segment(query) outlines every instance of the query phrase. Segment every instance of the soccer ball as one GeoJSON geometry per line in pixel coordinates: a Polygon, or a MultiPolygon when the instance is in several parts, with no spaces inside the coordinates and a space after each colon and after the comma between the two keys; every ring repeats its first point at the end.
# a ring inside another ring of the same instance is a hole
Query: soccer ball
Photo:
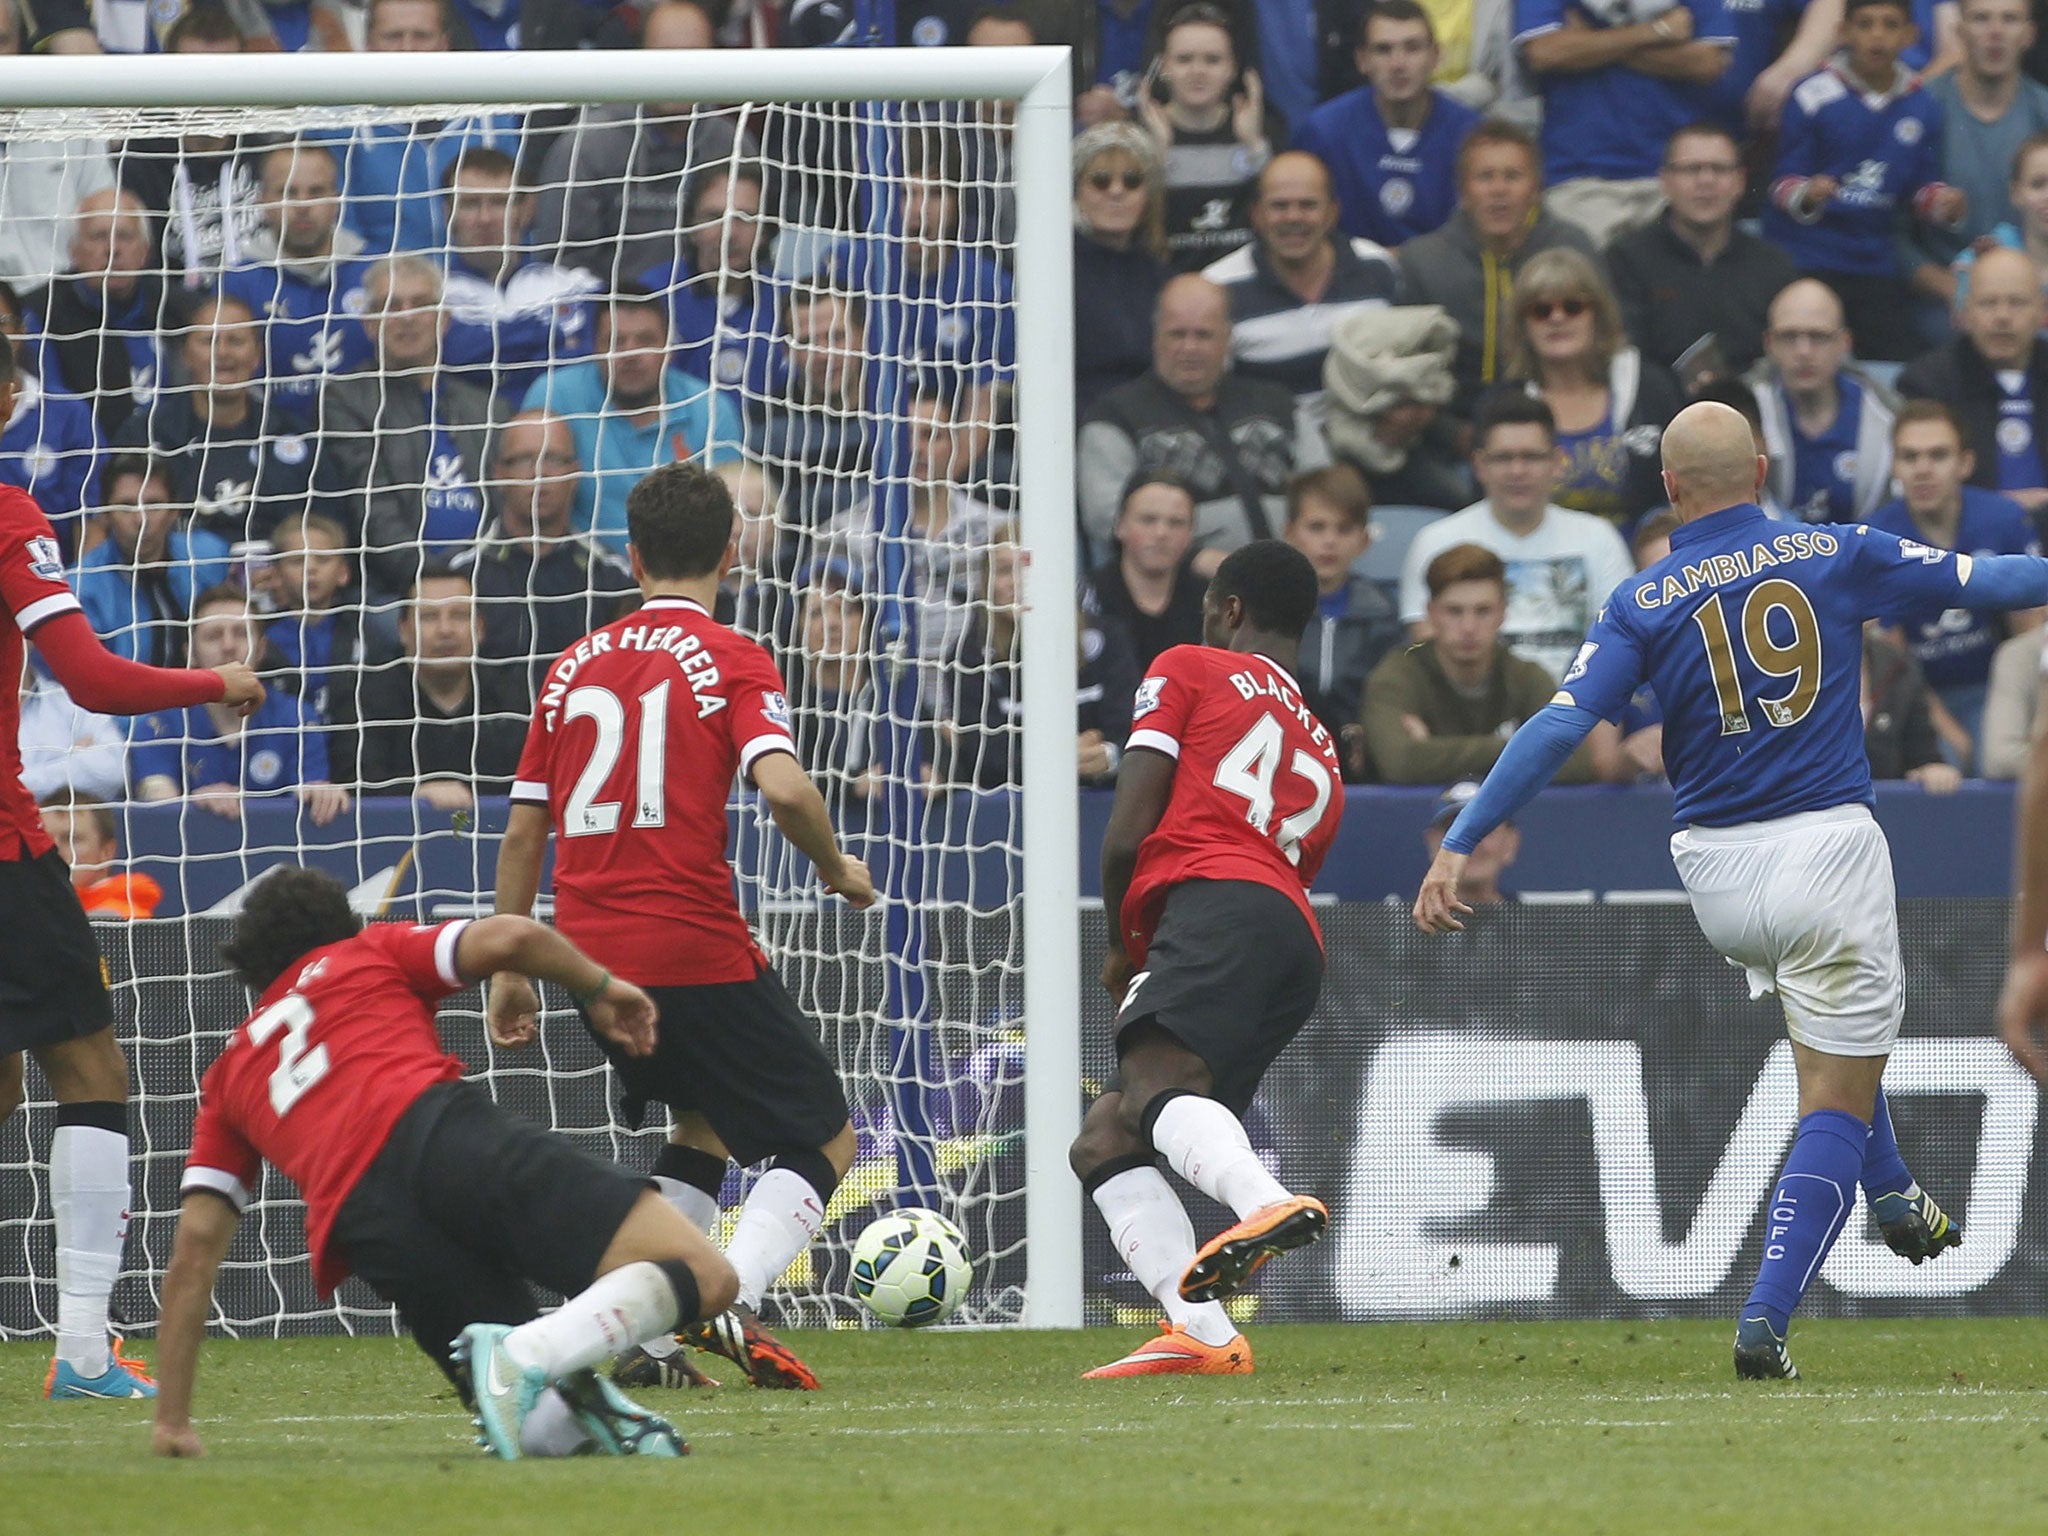
{"type": "Polygon", "coordinates": [[[920,1208],[904,1208],[879,1218],[863,1229],[853,1248],[852,1280],[854,1295],[879,1321],[889,1326],[920,1327],[940,1322],[954,1312],[972,1281],[972,1268],[962,1233],[941,1214],[920,1208]]]}

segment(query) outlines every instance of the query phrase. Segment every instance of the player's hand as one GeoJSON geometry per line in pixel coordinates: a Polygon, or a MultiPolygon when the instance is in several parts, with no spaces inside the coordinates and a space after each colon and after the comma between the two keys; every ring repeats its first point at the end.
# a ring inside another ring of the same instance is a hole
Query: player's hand
{"type": "Polygon", "coordinates": [[[501,972],[493,976],[489,986],[486,1013],[487,1030],[493,1045],[501,1049],[518,1050],[532,1043],[539,1034],[539,998],[528,977],[512,972],[501,972]]]}
{"type": "Polygon", "coordinates": [[[1419,716],[1412,714],[1403,714],[1400,721],[1403,731],[1414,741],[1425,742],[1431,739],[1432,734],[1426,722],[1419,716]]]}
{"type": "Polygon", "coordinates": [[[875,905],[876,895],[871,874],[864,861],[850,856],[842,856],[839,870],[831,874],[820,873],[827,888],[840,896],[856,910],[863,910],[875,905]]]}
{"type": "Polygon", "coordinates": [[[1462,930],[1464,925],[1460,917],[1472,915],[1473,909],[1458,897],[1458,886],[1468,856],[1446,849],[1440,849],[1424,881],[1414,905],[1413,914],[1418,927],[1426,933],[1448,933],[1462,930]]]}
{"type": "Polygon", "coordinates": [[[1796,200],[1797,204],[1809,216],[1817,216],[1835,196],[1840,188],[1836,178],[1824,174],[1808,177],[1796,200]]]}
{"type": "Polygon", "coordinates": [[[2017,957],[2010,963],[1998,1008],[1999,1033],[2015,1060],[2040,1082],[2048,1085],[2048,1044],[2044,1044],[2044,1030],[2048,1030],[2048,952],[2037,952],[2017,957]]]}
{"type": "Polygon", "coordinates": [[[1954,227],[1964,220],[1968,212],[1968,196],[1961,188],[1949,186],[1936,193],[1929,203],[1929,213],[1932,221],[1947,227],[1954,227]]]}
{"type": "Polygon", "coordinates": [[[645,1057],[653,1054],[656,1043],[657,1010],[651,998],[639,988],[614,976],[610,978],[604,992],[583,1008],[597,1033],[618,1045],[631,1057],[645,1057]]]}
{"type": "Polygon", "coordinates": [[[246,717],[264,703],[266,695],[265,687],[252,669],[241,663],[231,663],[212,669],[222,678],[224,686],[222,702],[235,709],[240,716],[246,717]]]}
{"type": "Polygon", "coordinates": [[[1262,82],[1256,69],[1247,69],[1243,72],[1241,89],[1234,98],[1232,110],[1233,133],[1240,144],[1255,150],[1267,146],[1264,117],[1264,98],[1262,82]]]}
{"type": "Polygon", "coordinates": [[[348,791],[340,786],[326,782],[313,782],[298,786],[296,796],[306,806],[313,825],[325,827],[349,809],[351,801],[348,791]]]}
{"type": "Polygon", "coordinates": [[[1936,761],[1908,771],[1906,778],[1919,784],[1927,794],[1939,796],[1954,794],[1960,788],[1963,777],[1959,769],[1944,761],[1936,761]]]}
{"type": "Polygon", "coordinates": [[[241,816],[241,798],[239,790],[234,784],[217,783],[202,787],[192,792],[191,799],[197,805],[226,820],[239,820],[241,816]]]}
{"type": "Polygon", "coordinates": [[[197,1459],[207,1454],[194,1428],[189,1422],[175,1426],[158,1420],[153,1427],[153,1451],[156,1456],[183,1459],[197,1459]]]}
{"type": "Polygon", "coordinates": [[[1130,956],[1121,948],[1113,947],[1106,953],[1102,973],[1102,984],[1114,1002],[1120,1005],[1129,987],[1135,969],[1130,956]]]}

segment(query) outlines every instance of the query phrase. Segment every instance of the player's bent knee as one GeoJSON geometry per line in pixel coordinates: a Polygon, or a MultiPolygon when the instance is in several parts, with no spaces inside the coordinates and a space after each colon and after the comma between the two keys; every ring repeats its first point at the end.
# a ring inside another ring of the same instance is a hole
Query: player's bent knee
{"type": "Polygon", "coordinates": [[[1070,1168],[1085,1185],[1102,1165],[1140,1153],[1141,1149],[1135,1137],[1119,1122],[1119,1111],[1122,1094],[1110,1093],[1101,1097],[1089,1109],[1080,1131],[1069,1149],[1070,1168]]]}
{"type": "Polygon", "coordinates": [[[696,1283],[698,1309],[693,1317],[679,1317],[679,1323],[714,1317],[731,1308],[738,1299],[739,1284],[736,1272],[723,1255],[714,1250],[688,1265],[696,1283]]]}
{"type": "Polygon", "coordinates": [[[110,1027],[86,1036],[35,1049],[34,1054],[50,1086],[53,1097],[59,1104],[85,1102],[126,1103],[129,1090],[128,1065],[110,1027]]]}
{"type": "Polygon", "coordinates": [[[828,1203],[836,1190],[846,1169],[851,1166],[854,1137],[850,1125],[822,1149],[779,1152],[772,1157],[771,1167],[790,1171],[805,1180],[817,1194],[821,1203],[828,1203]],[[843,1161],[840,1155],[842,1139],[845,1144],[843,1161]]]}
{"type": "Polygon", "coordinates": [[[842,1179],[851,1168],[857,1154],[857,1136],[849,1120],[841,1129],[820,1151],[834,1170],[834,1183],[842,1179]]]}

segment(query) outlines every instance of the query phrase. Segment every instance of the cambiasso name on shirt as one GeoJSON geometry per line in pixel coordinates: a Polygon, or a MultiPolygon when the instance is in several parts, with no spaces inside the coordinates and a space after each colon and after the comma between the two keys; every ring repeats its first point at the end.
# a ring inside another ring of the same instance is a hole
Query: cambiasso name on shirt
{"type": "MultiPolygon", "coordinates": [[[[722,678],[715,661],[701,638],[678,625],[653,626],[634,625],[617,632],[617,650],[664,651],[674,656],[691,689],[700,720],[725,708],[729,702],[715,691],[722,678]]],[[[604,630],[584,637],[554,665],[542,692],[541,707],[549,731],[557,728],[558,712],[578,671],[596,656],[613,651],[613,636],[604,630]]]]}
{"type": "Polygon", "coordinates": [[[1701,589],[1748,579],[1760,571],[1791,562],[1837,553],[1841,545],[1834,534],[1820,529],[1780,534],[1767,543],[1759,541],[1749,550],[1719,553],[1670,572],[1660,582],[1646,582],[1635,589],[1633,596],[1639,607],[1648,610],[1679,600],[1701,589]]]}

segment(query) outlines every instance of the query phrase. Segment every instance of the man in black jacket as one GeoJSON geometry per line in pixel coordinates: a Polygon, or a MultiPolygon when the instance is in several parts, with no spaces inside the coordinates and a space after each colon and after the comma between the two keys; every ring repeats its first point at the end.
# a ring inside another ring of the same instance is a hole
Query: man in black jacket
{"type": "MultiPolygon", "coordinates": [[[[153,398],[163,371],[158,334],[164,320],[164,289],[156,273],[145,208],[132,192],[108,189],[82,197],[74,213],[68,254],[73,275],[57,277],[48,287],[25,297],[25,307],[40,317],[44,345],[56,358],[56,371],[65,391],[91,399],[102,436],[111,440],[131,413],[153,398]]],[[[45,371],[44,384],[55,383],[45,371]]]]}
{"type": "Polygon", "coordinates": [[[1963,424],[1977,467],[1970,483],[2005,493],[2038,517],[2048,506],[2048,457],[2044,457],[2043,433],[2048,430],[2048,344],[2037,338],[2048,312],[2043,300],[2040,275],[2025,252],[2001,248],[1984,253],[1973,266],[1957,338],[1912,363],[1899,378],[1899,391],[1904,397],[1936,399],[1947,404],[1963,424]]]}

